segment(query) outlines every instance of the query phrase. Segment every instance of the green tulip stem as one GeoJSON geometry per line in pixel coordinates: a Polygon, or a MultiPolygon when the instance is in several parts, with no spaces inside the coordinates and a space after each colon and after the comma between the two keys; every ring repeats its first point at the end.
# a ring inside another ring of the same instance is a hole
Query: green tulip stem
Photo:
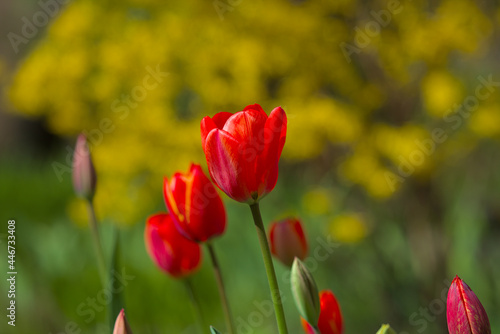
{"type": "Polygon", "coordinates": [[[288,333],[286,323],[280,292],[275,272],[270,250],[258,203],[250,204],[250,207],[256,228],[260,244],[269,284],[275,312],[279,333],[284,334],[288,333]]]}
{"type": "Polygon", "coordinates": [[[106,269],[104,254],[99,233],[99,229],[98,226],[94,207],[92,199],[87,199],[87,210],[88,212],[90,229],[93,237],[95,252],[96,252],[98,269],[102,284],[104,289],[108,290],[108,273],[106,269]]]}
{"type": "MultiPolygon", "coordinates": [[[[87,202],[87,208],[89,219],[89,223],[92,236],[97,259],[97,264],[100,277],[102,285],[104,290],[107,290],[111,287],[108,285],[109,279],[108,272],[106,269],[106,264],[103,250],[99,233],[99,229],[96,216],[92,198],[88,198],[86,202],[87,202]]],[[[107,305],[108,316],[108,320],[110,324],[111,328],[113,328],[115,319],[113,313],[113,301],[107,305]]],[[[111,297],[114,299],[114,296],[111,297]]]]}
{"type": "Polygon", "coordinates": [[[224,285],[220,268],[213,245],[208,241],[206,244],[211,260],[214,271],[214,273],[218,288],[222,306],[225,318],[227,330],[231,334],[235,333],[228,301],[224,285]]]}
{"type": "Polygon", "coordinates": [[[186,288],[187,293],[191,302],[196,320],[197,323],[199,328],[200,333],[204,333],[205,331],[205,326],[203,314],[199,300],[196,295],[193,285],[190,279],[191,278],[184,278],[183,282],[186,288]]]}

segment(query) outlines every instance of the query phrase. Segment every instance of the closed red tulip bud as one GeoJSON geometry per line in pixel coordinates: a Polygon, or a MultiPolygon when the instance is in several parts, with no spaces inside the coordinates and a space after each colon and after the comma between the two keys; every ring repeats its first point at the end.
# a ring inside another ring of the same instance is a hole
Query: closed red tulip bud
{"type": "Polygon", "coordinates": [[[252,204],[257,202],[275,187],[278,176],[278,163],[286,138],[287,119],[284,110],[280,107],[275,108],[268,117],[259,104],[246,106],[242,111],[233,114],[225,112],[218,113],[212,118],[204,117],[201,123],[202,146],[205,153],[210,174],[217,185],[230,197],[237,201],[252,204]]]}
{"type": "Polygon", "coordinates": [[[96,173],[92,161],[86,138],[84,134],[80,134],[77,139],[73,157],[72,176],[74,190],[77,196],[92,200],[96,186],[96,173]]]}
{"type": "Polygon", "coordinates": [[[491,334],[491,330],[489,320],[485,310],[477,297],[467,284],[461,280],[457,275],[452,282],[448,292],[447,303],[447,315],[448,329],[450,334],[491,334]]]}
{"type": "Polygon", "coordinates": [[[149,217],[146,222],[145,235],[145,240],[146,248],[150,256],[158,267],[175,278],[181,278],[191,274],[198,269],[201,261],[201,249],[199,245],[180,234],[175,225],[170,215],[165,213],[159,213],[149,217]]]}
{"type": "MultiPolygon", "coordinates": [[[[343,320],[341,312],[340,307],[336,298],[333,293],[329,290],[324,290],[320,292],[320,314],[318,323],[317,327],[320,334],[342,334],[344,330],[343,325],[343,320]]],[[[302,319],[302,324],[304,329],[307,334],[314,334],[318,333],[308,322],[302,319]]]]}
{"type": "Polygon", "coordinates": [[[199,165],[192,164],[188,173],[185,174],[177,173],[169,180],[164,178],[164,199],[171,215],[178,229],[185,237],[197,242],[202,242],[220,235],[225,231],[226,223],[226,215],[223,203],[215,187],[203,172],[199,165]]]}
{"type": "Polygon", "coordinates": [[[295,256],[301,260],[304,260],[307,255],[308,250],[308,246],[302,226],[301,222],[295,218],[290,218],[277,222],[273,222],[270,226],[269,236],[272,254],[285,265],[288,266],[292,266],[295,256]]]}
{"type": "Polygon", "coordinates": [[[133,334],[129,324],[125,316],[124,309],[122,309],[116,319],[114,327],[113,334],[133,334]]]}

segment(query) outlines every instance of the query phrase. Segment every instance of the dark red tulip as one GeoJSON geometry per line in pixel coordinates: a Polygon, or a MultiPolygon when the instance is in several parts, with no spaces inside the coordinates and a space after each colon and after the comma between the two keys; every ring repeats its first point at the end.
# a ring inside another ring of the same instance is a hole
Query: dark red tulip
{"type": "Polygon", "coordinates": [[[145,237],[146,248],[150,256],[158,267],[175,278],[181,278],[191,274],[197,270],[201,261],[201,249],[199,245],[180,234],[175,225],[170,215],[165,213],[159,213],[149,217],[146,222],[145,237]]]}
{"type": "Polygon", "coordinates": [[[268,117],[259,104],[246,106],[242,111],[233,114],[225,112],[218,113],[212,118],[204,117],[201,123],[202,146],[205,153],[210,174],[217,185],[230,197],[237,201],[251,204],[257,202],[275,187],[278,176],[278,163],[286,138],[287,119],[284,110],[280,107],[275,108],[268,117]]]}
{"type": "MultiPolygon", "coordinates": [[[[343,320],[339,304],[336,298],[333,293],[329,290],[324,290],[320,292],[320,314],[318,324],[319,334],[342,334],[344,330],[343,325],[343,320]]],[[[309,323],[302,318],[302,324],[304,329],[307,334],[315,334],[317,333],[309,323]]]]}
{"type": "Polygon", "coordinates": [[[489,320],[485,310],[477,297],[467,284],[461,280],[457,275],[452,282],[448,292],[447,303],[447,315],[448,329],[450,334],[491,334],[491,330],[489,320]]]}
{"type": "Polygon", "coordinates": [[[295,256],[301,260],[304,260],[307,255],[308,246],[302,226],[301,222],[295,218],[290,218],[277,222],[270,223],[269,238],[271,247],[271,251],[274,256],[287,266],[292,266],[295,256]]]}
{"type": "Polygon", "coordinates": [[[164,180],[164,199],[171,215],[179,231],[186,237],[197,242],[202,242],[220,235],[225,231],[226,223],[226,215],[223,203],[215,187],[203,172],[199,165],[192,164],[189,171],[185,174],[178,173],[174,174],[170,181],[166,177],[164,180]]]}

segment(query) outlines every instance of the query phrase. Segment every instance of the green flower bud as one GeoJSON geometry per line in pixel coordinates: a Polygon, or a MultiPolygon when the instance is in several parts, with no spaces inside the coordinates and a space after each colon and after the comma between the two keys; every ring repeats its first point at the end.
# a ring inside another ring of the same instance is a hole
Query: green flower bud
{"type": "Polygon", "coordinates": [[[379,330],[378,330],[376,334],[396,334],[396,332],[387,324],[383,324],[379,330]]]}
{"type": "Polygon", "coordinates": [[[212,326],[210,326],[210,328],[211,334],[221,334],[219,331],[212,326]]]}
{"type": "Polygon", "coordinates": [[[316,326],[318,323],[320,312],[320,308],[319,293],[314,279],[309,271],[301,261],[296,257],[294,260],[291,271],[291,288],[295,303],[301,316],[308,322],[316,326]]]}

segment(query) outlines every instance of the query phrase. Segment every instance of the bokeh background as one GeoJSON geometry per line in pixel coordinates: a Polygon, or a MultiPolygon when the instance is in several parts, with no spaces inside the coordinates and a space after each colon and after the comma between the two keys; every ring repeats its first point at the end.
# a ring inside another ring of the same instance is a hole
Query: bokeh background
{"type": "MultiPolygon", "coordinates": [[[[98,310],[90,317],[88,299],[98,296],[100,286],[83,203],[73,195],[69,168],[76,134],[83,131],[88,135],[98,175],[96,205],[108,258],[115,227],[120,228],[120,267],[134,277],[125,287],[124,298],[127,316],[135,333],[196,333],[192,311],[182,284],[162,274],[148,258],[142,235],[147,215],[165,210],[162,197],[162,177],[187,170],[191,161],[206,165],[200,143],[199,124],[202,117],[221,111],[237,111],[249,104],[260,103],[267,112],[281,104],[289,118],[287,141],[280,164],[280,177],[274,192],[261,202],[265,222],[296,214],[303,220],[311,250],[309,265],[321,289],[332,289],[341,304],[347,333],[373,333],[386,321],[399,333],[447,333],[444,301],[450,281],[457,274],[471,286],[488,312],[493,332],[500,332],[500,195],[500,65],[500,5],[494,0],[285,1],[218,0],[214,1],[96,0],[55,1],[3,0],[0,5],[0,83],[2,90],[0,109],[0,190],[2,258],[0,268],[7,272],[7,219],[16,219],[17,327],[6,326],[5,315],[0,327],[2,333],[105,333],[106,312],[98,310]],[[314,256],[317,249],[331,251],[326,258],[314,256]]],[[[267,282],[249,209],[224,197],[229,219],[227,233],[215,242],[239,333],[275,333],[274,316],[261,308],[269,299],[267,282]]],[[[208,322],[223,329],[223,319],[211,269],[206,255],[202,269],[193,277],[208,322]]],[[[301,333],[299,317],[292,302],[286,268],[276,262],[290,333],[301,333]]],[[[5,280],[0,280],[2,310],[8,303],[5,280]]]]}

